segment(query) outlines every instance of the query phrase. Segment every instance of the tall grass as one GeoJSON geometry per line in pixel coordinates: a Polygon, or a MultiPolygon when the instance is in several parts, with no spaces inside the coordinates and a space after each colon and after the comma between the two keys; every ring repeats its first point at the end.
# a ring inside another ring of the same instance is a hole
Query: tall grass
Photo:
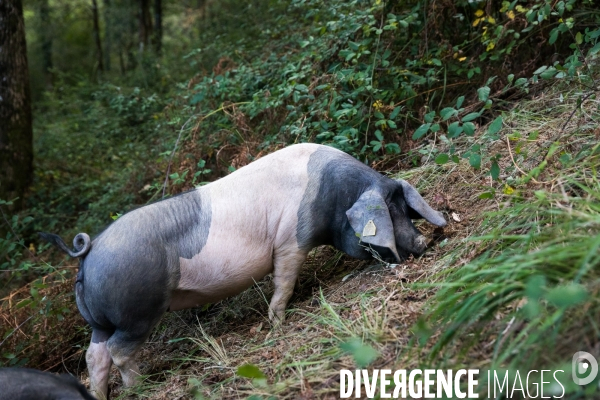
{"type": "MultiPolygon", "coordinates": [[[[504,208],[488,215],[481,228],[481,235],[467,239],[464,250],[480,254],[463,266],[450,268],[440,272],[435,286],[439,288],[422,320],[434,325],[423,331],[429,332],[430,359],[455,366],[459,363],[467,363],[475,357],[480,361],[487,360],[490,367],[527,370],[547,366],[564,365],[576,351],[595,352],[600,335],[600,302],[598,296],[600,289],[600,183],[597,170],[600,163],[600,144],[585,145],[573,159],[548,174],[542,189],[530,192],[530,196],[520,195],[518,189],[504,208]]],[[[572,385],[566,391],[573,393],[581,389],[572,385]]]]}

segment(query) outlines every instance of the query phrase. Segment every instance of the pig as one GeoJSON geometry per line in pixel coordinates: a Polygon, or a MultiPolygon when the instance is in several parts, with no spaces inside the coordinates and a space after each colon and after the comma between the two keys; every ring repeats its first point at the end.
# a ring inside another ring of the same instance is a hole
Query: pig
{"type": "Polygon", "coordinates": [[[80,257],[80,266],[76,281],[76,303],[82,315],[92,328],[91,342],[86,354],[92,391],[101,397],[106,395],[109,370],[112,362],[118,367],[126,387],[135,384],[139,371],[134,356],[165,312],[184,309],[218,301],[241,292],[272,272],[275,290],[269,305],[269,319],[276,325],[284,319],[286,306],[291,296],[302,265],[311,249],[321,245],[330,245],[357,259],[369,259],[375,254],[382,259],[397,262],[412,254],[419,255],[426,249],[426,240],[410,220],[422,218],[437,226],[444,226],[446,222],[442,214],[432,209],[409,183],[384,176],[342,151],[319,144],[295,144],[261,158],[221,179],[191,191],[131,211],[121,216],[93,240],[83,232],[74,237],[74,250],[68,248],[58,235],[40,233],[43,237],[73,257],[80,257]]]}
{"type": "Polygon", "coordinates": [[[76,378],[70,375],[58,375],[33,369],[23,368],[0,368],[0,400],[94,400],[94,398],[76,378]]]}

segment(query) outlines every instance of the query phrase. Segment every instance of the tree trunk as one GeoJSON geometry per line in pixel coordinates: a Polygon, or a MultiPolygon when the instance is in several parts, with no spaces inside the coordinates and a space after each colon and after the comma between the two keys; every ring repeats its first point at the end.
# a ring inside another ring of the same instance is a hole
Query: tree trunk
{"type": "Polygon", "coordinates": [[[156,54],[160,56],[162,45],[162,33],[163,35],[162,26],[162,0],[154,0],[154,45],[156,54]]]}
{"type": "Polygon", "coordinates": [[[39,12],[40,13],[39,34],[41,41],[42,64],[45,78],[46,88],[51,89],[53,85],[53,77],[52,70],[53,66],[52,57],[52,41],[53,33],[51,29],[49,33],[49,27],[51,27],[49,1],[47,0],[41,0],[39,12]]]}
{"type": "Polygon", "coordinates": [[[150,0],[140,0],[139,19],[139,42],[140,52],[143,52],[148,45],[152,34],[152,25],[150,9],[150,0]]]}
{"type": "Polygon", "coordinates": [[[112,28],[112,12],[111,7],[110,0],[104,0],[104,13],[105,35],[105,43],[104,62],[104,66],[106,71],[111,71],[111,57],[112,35],[113,35],[112,28]]]}
{"type": "Polygon", "coordinates": [[[19,197],[12,207],[11,212],[19,210],[23,204],[23,196],[32,179],[33,173],[32,122],[31,103],[23,13],[21,0],[0,0],[0,153],[0,199],[11,200],[19,197]]]}
{"type": "Polygon", "coordinates": [[[101,41],[100,37],[99,16],[97,2],[96,0],[92,0],[93,24],[93,28],[94,38],[96,45],[97,50],[98,70],[103,71],[104,70],[103,63],[103,55],[101,41]]]}

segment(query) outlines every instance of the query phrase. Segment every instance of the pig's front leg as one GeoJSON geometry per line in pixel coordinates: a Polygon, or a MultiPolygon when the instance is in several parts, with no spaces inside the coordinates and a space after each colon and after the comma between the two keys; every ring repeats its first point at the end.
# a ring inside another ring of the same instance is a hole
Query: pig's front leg
{"type": "Polygon", "coordinates": [[[307,256],[307,252],[296,248],[290,251],[282,251],[274,255],[274,283],[275,289],[269,307],[269,319],[274,326],[278,326],[285,320],[285,310],[288,302],[292,294],[301,268],[307,256]]]}

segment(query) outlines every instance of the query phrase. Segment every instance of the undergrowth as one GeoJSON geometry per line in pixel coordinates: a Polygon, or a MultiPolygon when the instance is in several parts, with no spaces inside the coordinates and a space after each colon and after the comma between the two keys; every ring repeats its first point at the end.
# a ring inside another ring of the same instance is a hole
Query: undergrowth
{"type": "MultiPolygon", "coordinates": [[[[472,252],[477,256],[464,265],[452,266],[440,272],[434,285],[438,290],[418,329],[424,341],[433,334],[427,356],[442,361],[444,365],[468,364],[474,356],[489,360],[488,368],[508,368],[524,370],[568,364],[571,357],[577,351],[595,352],[599,332],[597,320],[600,315],[600,305],[598,301],[600,256],[600,183],[598,179],[598,167],[600,163],[600,147],[588,133],[579,132],[559,137],[555,143],[563,154],[562,160],[555,161],[554,172],[542,174],[530,192],[524,185],[516,186],[500,210],[489,214],[477,232],[467,240],[460,254],[472,252]],[[579,149],[568,157],[563,157],[574,144],[574,139],[580,139],[579,149]]],[[[581,390],[571,382],[566,389],[569,395],[581,390]]],[[[597,119],[597,110],[592,110],[591,119],[597,119]]]]}

